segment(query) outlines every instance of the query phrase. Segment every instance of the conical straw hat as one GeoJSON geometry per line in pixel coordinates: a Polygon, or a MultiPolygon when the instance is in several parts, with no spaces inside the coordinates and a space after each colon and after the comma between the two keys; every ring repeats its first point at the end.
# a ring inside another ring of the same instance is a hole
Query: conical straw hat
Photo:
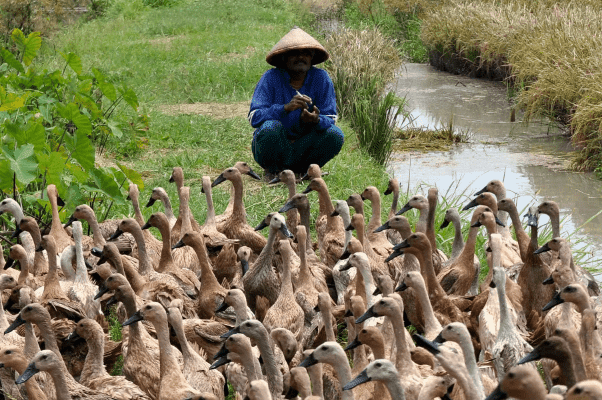
{"type": "Polygon", "coordinates": [[[298,27],[294,27],[273,47],[266,57],[266,61],[271,65],[278,67],[282,67],[282,58],[279,56],[288,51],[299,49],[311,49],[315,50],[315,54],[312,60],[312,66],[326,61],[329,57],[329,55],[325,48],[315,39],[310,35],[298,27]]]}

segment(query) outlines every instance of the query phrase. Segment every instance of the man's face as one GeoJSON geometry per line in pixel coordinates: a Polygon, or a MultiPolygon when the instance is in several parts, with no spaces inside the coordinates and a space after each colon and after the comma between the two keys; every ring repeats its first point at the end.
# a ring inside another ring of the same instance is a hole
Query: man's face
{"type": "Polygon", "coordinates": [[[314,52],[313,50],[309,49],[301,49],[299,50],[292,50],[286,53],[285,58],[286,69],[292,72],[301,73],[309,71],[314,52]]]}

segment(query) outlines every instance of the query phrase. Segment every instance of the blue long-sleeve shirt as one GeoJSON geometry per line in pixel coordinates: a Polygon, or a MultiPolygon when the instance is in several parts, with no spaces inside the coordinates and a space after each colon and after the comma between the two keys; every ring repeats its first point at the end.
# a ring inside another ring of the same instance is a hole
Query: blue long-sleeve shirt
{"type": "MultiPolygon", "coordinates": [[[[252,99],[248,119],[254,129],[260,127],[265,121],[278,119],[292,136],[303,136],[304,130],[313,128],[315,126],[301,123],[300,118],[302,109],[298,109],[288,113],[284,110],[284,106],[290,102],[297,92],[290,84],[290,76],[283,68],[273,68],[264,73],[257,85],[252,99]]],[[[333,83],[326,71],[312,66],[308,72],[302,87],[298,91],[302,94],[310,97],[315,105],[320,111],[318,129],[325,130],[336,122],[336,100],[333,83]]]]}

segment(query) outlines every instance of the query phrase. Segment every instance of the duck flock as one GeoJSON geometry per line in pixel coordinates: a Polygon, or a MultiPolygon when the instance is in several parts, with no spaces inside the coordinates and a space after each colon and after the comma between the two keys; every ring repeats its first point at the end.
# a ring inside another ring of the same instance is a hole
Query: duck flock
{"type": "Polygon", "coordinates": [[[373,185],[343,201],[332,201],[320,168],[312,164],[306,175],[309,182],[302,193],[296,193],[298,181],[292,171],[282,171],[271,183],[283,182],[288,188],[288,201],[253,228],[247,221],[243,199],[243,174],[260,180],[246,162],[239,162],[212,181],[206,175],[201,182],[207,205],[206,221],[201,225],[194,219],[189,206],[190,190],[179,167],[174,168],[170,180],[178,187],[179,211],[177,218],[164,188],[154,188],[146,207],[161,201],[164,211],[142,218],[137,185],[131,184],[128,191],[135,217],[98,223],[93,208],[80,204],[64,226],[59,217],[60,198],[54,185],[46,187],[53,213],[51,227],[42,233],[35,219],[24,215],[18,203],[9,197],[0,202],[0,212],[13,215],[16,227],[8,259],[0,258],[0,283],[3,305],[0,309],[0,381],[5,399],[139,399],[168,400],[236,398],[243,399],[454,399],[602,399],[602,318],[599,286],[589,272],[573,262],[569,242],[560,236],[559,206],[550,200],[528,209],[526,232],[513,200],[507,198],[503,182],[494,179],[461,210],[447,209],[442,227],[434,227],[438,190],[432,187],[425,196],[416,194],[398,211],[399,183],[393,178],[383,195],[394,195],[387,223],[381,221],[381,193],[373,185]],[[210,190],[226,181],[231,181],[231,199],[224,213],[216,216],[210,190]],[[456,232],[451,255],[437,249],[436,231],[452,223],[456,232]],[[480,262],[474,253],[480,229],[486,231],[487,277],[479,283],[480,262]],[[538,215],[549,215],[554,239],[538,247],[538,215]],[[472,209],[466,242],[462,235],[460,211],[472,209]],[[414,230],[403,214],[414,207],[420,214],[414,230]],[[318,200],[320,212],[314,224],[310,222],[310,203],[318,200]],[[123,376],[111,376],[104,365],[121,367],[123,376]],[[363,214],[365,201],[372,203],[370,220],[363,214]],[[93,236],[83,235],[82,220],[87,222],[93,236]],[[258,231],[269,228],[267,239],[258,231]],[[312,230],[316,230],[317,243],[312,242],[312,230]]]}

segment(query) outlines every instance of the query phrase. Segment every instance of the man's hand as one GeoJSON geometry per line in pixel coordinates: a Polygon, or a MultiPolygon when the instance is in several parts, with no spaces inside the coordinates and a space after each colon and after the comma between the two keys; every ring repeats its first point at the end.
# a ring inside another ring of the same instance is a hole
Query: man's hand
{"type": "Polygon", "coordinates": [[[305,95],[298,94],[293,97],[289,103],[284,106],[284,110],[289,113],[297,109],[307,109],[308,107],[308,103],[312,102],[311,98],[305,95]]]}
{"type": "Polygon", "coordinates": [[[320,111],[314,104],[313,108],[313,112],[310,112],[306,109],[303,110],[301,115],[300,118],[301,122],[308,124],[318,124],[320,120],[319,118],[320,112],[320,111]]]}

